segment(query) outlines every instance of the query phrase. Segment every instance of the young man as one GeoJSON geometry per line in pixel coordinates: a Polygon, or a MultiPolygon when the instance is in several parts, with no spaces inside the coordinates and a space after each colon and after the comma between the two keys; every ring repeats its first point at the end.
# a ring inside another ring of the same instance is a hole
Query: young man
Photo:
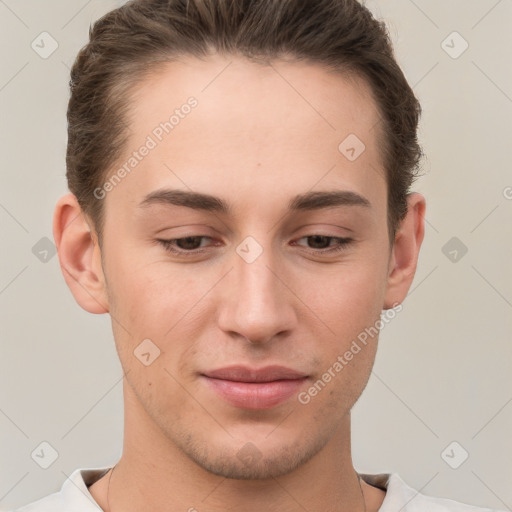
{"type": "Polygon", "coordinates": [[[414,492],[397,474],[357,474],[351,460],[350,411],[367,384],[376,353],[378,336],[361,336],[370,329],[378,330],[382,311],[401,306],[412,282],[424,233],[425,198],[409,191],[421,154],[416,135],[420,107],[395,60],[385,28],[356,0],[135,0],[101,18],[95,25],[72,70],[67,170],[70,193],[59,200],[54,216],[54,233],[64,277],[80,307],[94,314],[109,313],[124,375],[125,436],[122,456],[114,468],[76,469],[61,491],[20,509],[24,512],[161,511],[308,511],[313,512],[478,511],[475,507],[414,492]]]}

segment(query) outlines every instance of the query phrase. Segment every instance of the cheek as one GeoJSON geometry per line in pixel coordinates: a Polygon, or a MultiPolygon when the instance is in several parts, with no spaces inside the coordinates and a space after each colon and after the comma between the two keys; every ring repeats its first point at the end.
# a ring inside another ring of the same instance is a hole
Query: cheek
{"type": "Polygon", "coordinates": [[[304,301],[307,306],[318,315],[324,325],[333,336],[340,340],[347,340],[349,336],[356,336],[362,330],[377,320],[382,310],[386,282],[384,273],[377,266],[362,262],[348,262],[335,269],[324,276],[318,275],[316,279],[302,278],[301,296],[306,298],[304,301]]]}
{"type": "MultiPolygon", "coordinates": [[[[161,261],[153,262],[135,255],[130,258],[130,253],[120,254],[120,250],[118,254],[112,254],[111,261],[115,261],[115,266],[109,267],[108,278],[110,293],[115,298],[115,307],[117,314],[121,316],[126,323],[133,325],[134,329],[150,329],[153,336],[162,337],[180,317],[183,317],[193,304],[198,302],[202,291],[192,273],[161,261]]],[[[148,335],[150,333],[138,333],[148,335]]]]}
{"type": "Polygon", "coordinates": [[[355,263],[341,267],[327,279],[313,280],[314,286],[304,286],[303,292],[308,299],[308,305],[312,311],[316,312],[321,320],[317,334],[317,346],[313,348],[321,358],[321,363],[318,367],[311,395],[323,395],[316,404],[329,408],[341,403],[351,403],[357,399],[367,383],[375,359],[379,331],[376,327],[382,311],[385,282],[378,266],[355,263]]]}
{"type": "Polygon", "coordinates": [[[132,372],[132,382],[138,382],[145,387],[151,382],[149,393],[155,388],[171,388],[176,384],[165,370],[177,374],[182,371],[178,367],[181,361],[193,361],[196,348],[191,341],[198,337],[205,321],[211,316],[204,314],[203,304],[200,300],[207,290],[190,272],[185,272],[160,262],[143,265],[132,263],[126,252],[118,251],[111,259],[117,263],[108,273],[109,294],[114,299],[111,303],[112,326],[117,349],[123,368],[132,372]],[[143,364],[149,361],[153,361],[148,367],[143,364]]]}

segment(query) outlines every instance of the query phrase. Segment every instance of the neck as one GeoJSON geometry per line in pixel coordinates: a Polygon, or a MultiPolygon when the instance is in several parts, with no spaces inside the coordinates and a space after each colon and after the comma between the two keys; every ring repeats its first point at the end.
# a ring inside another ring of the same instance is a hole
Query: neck
{"type": "Polygon", "coordinates": [[[294,471],[281,476],[264,480],[250,480],[228,479],[205,470],[176,447],[150,419],[138,402],[125,405],[125,431],[123,453],[113,472],[108,473],[101,486],[95,484],[89,491],[106,512],[130,511],[148,509],[157,512],[191,511],[200,512],[207,509],[211,512],[239,509],[249,512],[258,512],[262,510],[285,512],[319,511],[346,512],[373,512],[361,495],[363,486],[365,500],[375,506],[375,496],[370,496],[368,485],[358,481],[358,476],[352,465],[350,446],[350,415],[346,416],[332,437],[322,449],[294,471]]]}

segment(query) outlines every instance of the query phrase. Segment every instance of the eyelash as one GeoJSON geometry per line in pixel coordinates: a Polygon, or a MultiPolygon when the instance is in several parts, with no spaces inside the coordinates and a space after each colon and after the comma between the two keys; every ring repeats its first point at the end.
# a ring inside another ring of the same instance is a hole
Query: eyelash
{"type": "MultiPolygon", "coordinates": [[[[207,251],[203,249],[183,250],[185,249],[176,249],[174,243],[181,240],[185,240],[188,238],[199,238],[203,239],[205,238],[209,239],[212,237],[197,235],[173,239],[157,239],[157,242],[161,244],[167,252],[176,255],[186,257],[191,257],[196,255],[205,253],[207,251]]],[[[337,241],[337,245],[331,248],[323,249],[319,249],[309,248],[309,252],[320,254],[335,254],[341,252],[354,242],[353,238],[332,237],[334,236],[312,234],[302,237],[299,239],[317,237],[328,238],[326,239],[337,241]]]]}

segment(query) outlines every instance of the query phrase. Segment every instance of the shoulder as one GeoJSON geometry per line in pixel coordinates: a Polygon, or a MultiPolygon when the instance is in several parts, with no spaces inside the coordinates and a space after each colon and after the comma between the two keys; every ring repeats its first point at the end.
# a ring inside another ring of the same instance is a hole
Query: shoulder
{"type": "Polygon", "coordinates": [[[386,495],[379,511],[380,512],[395,512],[400,509],[403,512],[502,512],[495,509],[474,506],[446,498],[441,498],[425,495],[409,486],[397,473],[382,473],[380,474],[360,474],[361,478],[369,484],[386,490],[386,495]]]}
{"type": "Polygon", "coordinates": [[[56,492],[38,500],[26,505],[16,509],[12,512],[65,512],[65,506],[60,492],[56,492]]]}
{"type": "Polygon", "coordinates": [[[93,498],[88,489],[88,487],[106,473],[110,468],[84,468],[77,469],[65,480],[60,491],[49,495],[31,503],[16,509],[10,512],[99,512],[100,508],[93,498]]]}

